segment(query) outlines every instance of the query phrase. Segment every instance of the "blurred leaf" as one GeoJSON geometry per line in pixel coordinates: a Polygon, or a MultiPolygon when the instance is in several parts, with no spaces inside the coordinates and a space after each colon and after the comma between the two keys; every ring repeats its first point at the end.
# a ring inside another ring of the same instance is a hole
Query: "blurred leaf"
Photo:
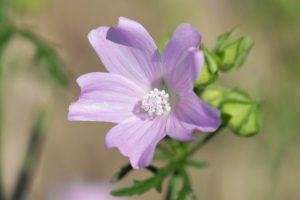
{"type": "Polygon", "coordinates": [[[49,3],[52,0],[11,0],[12,8],[15,9],[15,10],[23,13],[24,12],[29,12],[36,11],[40,9],[49,3]]]}
{"type": "Polygon", "coordinates": [[[13,35],[13,31],[5,26],[0,26],[0,57],[1,57],[5,47],[13,35]]]}
{"type": "Polygon", "coordinates": [[[168,160],[173,158],[174,154],[170,148],[163,144],[163,142],[161,142],[157,145],[157,149],[155,153],[154,158],[156,160],[168,160]]]}
{"type": "Polygon", "coordinates": [[[196,168],[201,169],[208,167],[208,163],[206,162],[195,160],[187,160],[185,163],[189,166],[196,168]]]}
{"type": "Polygon", "coordinates": [[[179,191],[178,195],[177,200],[186,200],[186,199],[189,195],[191,198],[196,200],[197,199],[194,193],[193,192],[191,185],[191,183],[189,177],[189,176],[184,168],[180,168],[180,174],[183,180],[183,186],[181,190],[179,191]]]}
{"type": "Polygon", "coordinates": [[[196,82],[197,85],[204,86],[208,85],[214,82],[218,77],[218,65],[217,60],[218,58],[203,45],[202,44],[201,48],[203,51],[205,57],[205,61],[202,71],[201,69],[201,73],[196,82]]]}
{"type": "Polygon", "coordinates": [[[8,9],[10,0],[0,0],[0,27],[2,23],[5,22],[6,18],[6,14],[8,9]]]}
{"type": "Polygon", "coordinates": [[[153,188],[160,192],[161,190],[161,185],[163,181],[168,175],[170,173],[171,173],[174,168],[175,167],[173,163],[171,163],[166,167],[158,170],[158,171],[154,176],[145,180],[139,181],[135,181],[133,185],[133,186],[112,191],[111,194],[115,196],[129,196],[142,194],[153,188]]]}
{"type": "Polygon", "coordinates": [[[158,41],[158,49],[161,54],[163,53],[164,49],[168,43],[170,39],[170,35],[167,35],[163,37],[159,43],[158,41]]]}
{"type": "Polygon", "coordinates": [[[67,77],[64,66],[62,62],[51,45],[50,45],[30,31],[22,29],[18,31],[19,34],[30,41],[34,44],[36,48],[35,61],[41,63],[41,64],[46,66],[49,77],[55,82],[62,86],[67,86],[68,82],[67,77]]]}
{"type": "Polygon", "coordinates": [[[171,178],[169,183],[166,197],[166,200],[176,200],[182,184],[181,177],[179,174],[175,173],[174,173],[171,178]]]}

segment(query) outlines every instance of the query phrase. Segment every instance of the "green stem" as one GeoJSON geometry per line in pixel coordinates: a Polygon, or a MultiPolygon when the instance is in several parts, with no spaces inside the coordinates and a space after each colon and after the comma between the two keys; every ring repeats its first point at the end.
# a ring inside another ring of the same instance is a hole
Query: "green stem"
{"type": "Polygon", "coordinates": [[[5,22],[7,18],[7,11],[9,7],[9,1],[11,0],[0,0],[0,23],[5,22]]]}
{"type": "Polygon", "coordinates": [[[195,153],[207,143],[219,133],[220,133],[223,128],[222,124],[215,132],[210,133],[206,136],[198,141],[190,150],[187,155],[189,157],[193,155],[195,153]]]}
{"type": "Polygon", "coordinates": [[[169,200],[175,200],[181,184],[179,183],[181,183],[181,179],[180,175],[176,172],[175,171],[170,179],[168,186],[168,191],[167,189],[166,198],[164,199],[169,200]]]}
{"type": "Polygon", "coordinates": [[[33,174],[34,168],[35,167],[39,157],[43,139],[44,133],[44,129],[45,113],[41,111],[38,114],[36,119],[33,125],[33,127],[31,135],[30,140],[25,156],[21,169],[21,170],[17,179],[17,182],[13,192],[12,199],[13,200],[20,200],[24,198],[26,190],[27,190],[33,174]]]}
{"type": "Polygon", "coordinates": [[[163,146],[164,145],[159,143],[157,146],[158,149],[163,153],[168,156],[173,156],[174,155],[172,151],[170,151],[167,147],[163,146]]]}
{"type": "MultiPolygon", "coordinates": [[[[1,56],[1,52],[0,53],[0,200],[5,199],[4,188],[3,183],[2,166],[2,153],[3,145],[2,147],[3,142],[2,142],[3,124],[3,66],[1,60],[2,62],[1,56]]],[[[1,49],[0,50],[1,51],[1,49]]]]}
{"type": "Polygon", "coordinates": [[[3,59],[2,61],[3,54],[5,47],[13,34],[12,33],[8,28],[6,31],[6,29],[2,27],[4,29],[0,29],[0,200],[5,199],[4,188],[3,184],[2,165],[2,153],[3,143],[2,139],[3,135],[3,111],[4,113],[3,104],[3,95],[4,97],[3,90],[4,86],[2,85],[4,84],[3,79],[3,70],[4,72],[3,65],[3,59]]]}

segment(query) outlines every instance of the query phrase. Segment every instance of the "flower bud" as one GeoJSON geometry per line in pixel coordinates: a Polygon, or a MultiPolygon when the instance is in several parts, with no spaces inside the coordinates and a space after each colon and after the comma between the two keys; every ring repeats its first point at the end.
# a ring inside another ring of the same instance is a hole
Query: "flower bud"
{"type": "Polygon", "coordinates": [[[218,69],[217,57],[205,47],[202,44],[201,48],[203,51],[205,58],[205,62],[200,74],[196,82],[196,85],[202,86],[206,86],[214,82],[218,77],[219,76],[218,69]]]}
{"type": "Polygon", "coordinates": [[[254,43],[252,39],[251,38],[247,36],[234,40],[233,39],[234,36],[237,31],[237,28],[232,31],[224,34],[218,37],[218,41],[215,50],[215,52],[219,59],[219,69],[223,71],[228,71],[239,67],[243,64],[247,57],[254,43]]]}
{"type": "Polygon", "coordinates": [[[229,116],[228,125],[234,133],[240,136],[250,136],[254,135],[260,131],[261,125],[261,109],[259,103],[252,101],[250,97],[244,92],[240,90],[236,89],[231,90],[216,86],[212,86],[205,89],[201,94],[201,98],[205,101],[221,110],[222,116],[229,116]]]}

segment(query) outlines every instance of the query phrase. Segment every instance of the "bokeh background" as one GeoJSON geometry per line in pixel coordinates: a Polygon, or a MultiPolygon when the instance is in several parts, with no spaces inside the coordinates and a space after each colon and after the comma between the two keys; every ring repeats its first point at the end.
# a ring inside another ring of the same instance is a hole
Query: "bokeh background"
{"type": "MultiPolygon", "coordinates": [[[[219,135],[196,155],[210,163],[210,167],[200,171],[190,171],[196,192],[201,199],[222,200],[269,200],[296,200],[300,199],[300,122],[300,91],[300,57],[299,53],[300,39],[300,0],[295,0],[109,0],[14,0],[14,8],[9,13],[17,24],[26,25],[47,40],[55,44],[68,72],[70,83],[68,89],[63,89],[39,76],[39,71],[33,66],[31,59],[33,52],[33,45],[18,38],[14,39],[6,49],[4,59],[4,130],[1,144],[5,190],[10,193],[15,183],[28,141],[34,111],[39,107],[47,108],[47,117],[46,134],[39,162],[36,168],[32,184],[28,192],[28,199],[38,200],[51,199],[51,194],[56,193],[58,189],[80,182],[89,184],[109,181],[114,172],[128,161],[115,150],[104,150],[104,135],[113,124],[107,123],[75,122],[67,121],[68,104],[80,93],[75,83],[75,79],[82,74],[95,71],[106,71],[87,40],[87,34],[91,29],[101,25],[115,26],[120,15],[137,20],[145,26],[156,41],[171,33],[179,23],[187,22],[198,28],[203,35],[203,41],[208,47],[212,47],[218,35],[238,25],[243,35],[249,35],[254,39],[255,45],[244,67],[239,70],[222,75],[219,83],[229,87],[239,87],[245,89],[254,99],[258,99],[263,105],[264,118],[263,129],[258,135],[248,138],[238,137],[228,131],[219,135]]],[[[139,171],[130,175],[117,186],[125,185],[131,183],[132,179],[147,176],[149,172],[139,171]]],[[[154,190],[142,196],[129,199],[163,199],[154,190]]]]}

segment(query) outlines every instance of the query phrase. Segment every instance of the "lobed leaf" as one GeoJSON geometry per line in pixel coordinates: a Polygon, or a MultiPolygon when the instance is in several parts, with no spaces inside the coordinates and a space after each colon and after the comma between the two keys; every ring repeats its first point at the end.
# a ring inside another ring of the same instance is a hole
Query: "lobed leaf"
{"type": "Polygon", "coordinates": [[[193,160],[188,160],[186,161],[186,165],[188,165],[188,166],[196,168],[201,169],[208,167],[208,163],[203,161],[193,160]]]}
{"type": "Polygon", "coordinates": [[[68,85],[68,82],[66,72],[63,64],[61,60],[54,50],[54,48],[29,30],[23,29],[21,29],[17,31],[20,35],[27,39],[35,45],[36,49],[35,57],[35,61],[40,63],[45,66],[50,77],[53,81],[64,87],[68,85]]]}
{"type": "Polygon", "coordinates": [[[168,175],[168,174],[172,172],[175,166],[173,163],[170,163],[167,167],[160,169],[157,172],[154,176],[145,180],[139,181],[135,181],[133,185],[130,187],[120,189],[112,191],[111,194],[115,196],[126,196],[139,195],[144,193],[153,188],[155,188],[159,193],[161,190],[161,186],[163,181],[168,175]]]}

